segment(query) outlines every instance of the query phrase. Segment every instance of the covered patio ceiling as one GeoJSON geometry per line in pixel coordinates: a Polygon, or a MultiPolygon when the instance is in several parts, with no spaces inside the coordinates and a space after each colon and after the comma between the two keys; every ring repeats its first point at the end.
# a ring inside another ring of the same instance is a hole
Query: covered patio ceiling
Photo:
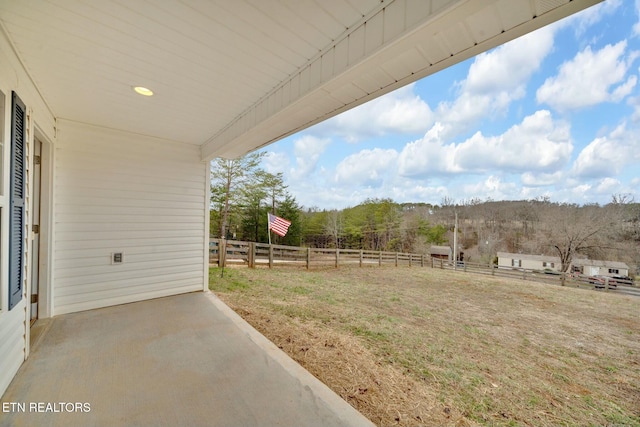
{"type": "Polygon", "coordinates": [[[588,7],[601,0],[170,0],[153,2],[138,0],[0,0],[0,25],[54,117],[97,125],[201,146],[202,158],[224,157],[233,158],[277,140],[442,69],[588,7]],[[132,87],[143,86],[155,91],[152,97],[139,96],[132,87]]]}

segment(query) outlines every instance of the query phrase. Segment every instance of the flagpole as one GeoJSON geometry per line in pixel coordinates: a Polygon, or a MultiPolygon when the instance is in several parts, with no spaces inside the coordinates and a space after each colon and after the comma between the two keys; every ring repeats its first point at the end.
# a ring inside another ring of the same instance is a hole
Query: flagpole
{"type": "Polygon", "coordinates": [[[270,227],[269,218],[270,220],[269,216],[269,213],[266,215],[268,215],[268,219],[267,223],[268,229],[268,233],[269,245],[271,245],[270,227]]]}

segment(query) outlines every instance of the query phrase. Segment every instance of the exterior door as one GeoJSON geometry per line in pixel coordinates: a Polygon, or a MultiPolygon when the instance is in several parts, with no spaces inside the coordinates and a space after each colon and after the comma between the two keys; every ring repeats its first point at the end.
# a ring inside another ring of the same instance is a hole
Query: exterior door
{"type": "Polygon", "coordinates": [[[41,257],[40,232],[41,192],[41,165],[42,143],[36,138],[34,146],[33,177],[33,192],[32,196],[33,204],[32,233],[33,232],[32,252],[30,297],[31,309],[30,317],[32,326],[38,317],[40,281],[40,255],[41,257]]]}

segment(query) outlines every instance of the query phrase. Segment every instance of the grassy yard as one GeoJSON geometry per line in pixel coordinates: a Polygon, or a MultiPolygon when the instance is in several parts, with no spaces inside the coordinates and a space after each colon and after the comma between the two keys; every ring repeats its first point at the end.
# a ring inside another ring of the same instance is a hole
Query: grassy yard
{"type": "Polygon", "coordinates": [[[556,426],[623,425],[640,426],[640,298],[572,288],[487,277],[428,268],[334,268],[311,271],[290,268],[270,269],[227,268],[223,279],[217,269],[210,270],[210,288],[246,320],[376,424],[381,425],[510,425],[556,426]]]}

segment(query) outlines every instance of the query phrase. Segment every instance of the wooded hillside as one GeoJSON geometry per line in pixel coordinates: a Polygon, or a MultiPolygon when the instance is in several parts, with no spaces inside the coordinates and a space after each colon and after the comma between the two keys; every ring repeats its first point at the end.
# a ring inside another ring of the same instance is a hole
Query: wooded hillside
{"type": "Polygon", "coordinates": [[[467,261],[489,263],[493,261],[498,251],[559,256],[564,266],[568,266],[573,256],[625,262],[631,267],[630,273],[640,274],[640,204],[623,195],[614,195],[608,205],[581,205],[552,202],[548,199],[514,201],[470,200],[459,202],[445,198],[440,205],[420,203],[397,203],[389,199],[368,200],[356,206],[340,210],[302,209],[288,191],[280,175],[269,174],[259,169],[259,154],[253,158],[230,161],[222,160],[212,165],[211,236],[249,241],[267,242],[267,212],[272,213],[293,222],[286,237],[272,236],[272,243],[301,246],[409,252],[429,254],[430,245],[446,245],[453,247],[453,234],[456,212],[458,217],[458,249],[467,261]]]}

